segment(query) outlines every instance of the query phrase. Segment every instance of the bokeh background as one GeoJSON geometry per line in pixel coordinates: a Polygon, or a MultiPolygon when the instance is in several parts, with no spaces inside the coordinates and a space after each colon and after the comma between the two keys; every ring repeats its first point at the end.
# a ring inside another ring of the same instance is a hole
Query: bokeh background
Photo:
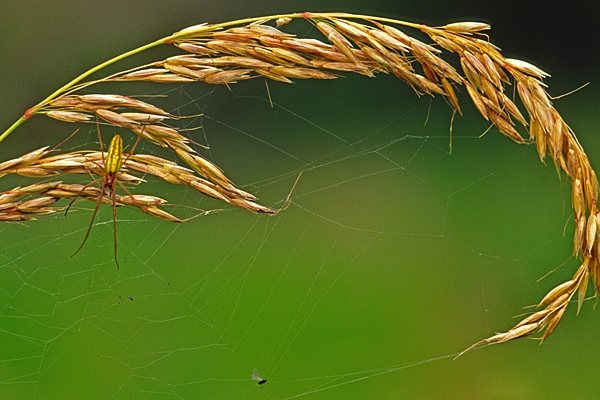
{"type": "MultiPolygon", "coordinates": [[[[440,99],[418,98],[405,84],[387,75],[372,79],[350,76],[335,81],[269,85],[276,107],[269,107],[263,81],[244,82],[228,88],[142,86],[125,89],[145,91],[171,110],[205,114],[196,140],[210,144],[210,156],[236,183],[258,195],[263,203],[276,206],[286,197],[299,170],[303,172],[288,210],[273,218],[230,209],[175,226],[125,209],[118,212],[120,271],[114,266],[111,213],[103,209],[86,247],[74,258],[69,257],[84,237],[92,211],[84,203],[67,216],[49,216],[25,225],[5,224],[0,229],[0,397],[14,399],[260,399],[440,398],[455,399],[596,399],[598,394],[599,320],[592,300],[585,303],[579,316],[571,306],[556,332],[541,346],[528,339],[480,349],[453,361],[453,356],[476,341],[511,327],[525,306],[535,304],[550,288],[570,277],[578,264],[569,257],[573,243],[569,185],[550,164],[541,164],[533,146],[517,146],[493,129],[480,139],[487,126],[465,100],[465,116],[455,120],[452,155],[448,152],[451,109],[440,99]],[[262,388],[249,378],[255,367],[269,380],[262,388]],[[548,271],[559,270],[538,282],[548,271]]],[[[5,129],[27,109],[72,78],[111,57],[190,25],[286,12],[341,11],[377,15],[437,25],[468,19],[492,23],[491,39],[507,56],[528,60],[552,74],[548,92],[557,96],[590,82],[587,87],[554,103],[580,139],[594,167],[600,165],[600,142],[596,135],[600,93],[595,27],[600,23],[600,4],[595,1],[437,1],[355,1],[108,1],[2,2],[0,32],[0,126],[5,129]]],[[[56,145],[75,128],[36,116],[0,144],[0,162],[45,145],[56,145]]],[[[224,207],[182,189],[150,181],[151,192],[177,203],[202,208],[224,207]]],[[[81,134],[64,144],[62,149],[98,149],[94,127],[82,126],[81,134]]],[[[0,192],[29,182],[21,178],[2,177],[0,192]]],[[[160,48],[147,57],[162,58],[169,52],[160,48]]],[[[139,151],[157,151],[144,145],[139,151]]]]}

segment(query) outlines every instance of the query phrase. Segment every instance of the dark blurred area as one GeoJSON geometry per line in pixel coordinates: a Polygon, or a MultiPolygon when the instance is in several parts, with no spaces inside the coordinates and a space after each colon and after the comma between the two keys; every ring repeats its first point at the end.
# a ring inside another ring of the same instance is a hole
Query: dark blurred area
{"type": "Polygon", "coordinates": [[[598,25],[600,21],[600,0],[549,0],[545,1],[533,0],[491,0],[486,1],[476,0],[444,1],[425,0],[399,6],[395,11],[400,15],[434,25],[463,20],[485,21],[493,26],[489,36],[493,42],[502,48],[506,56],[524,59],[532,62],[556,76],[575,72],[585,74],[590,79],[593,74],[599,71],[598,55],[600,50],[598,42],[598,25]]]}

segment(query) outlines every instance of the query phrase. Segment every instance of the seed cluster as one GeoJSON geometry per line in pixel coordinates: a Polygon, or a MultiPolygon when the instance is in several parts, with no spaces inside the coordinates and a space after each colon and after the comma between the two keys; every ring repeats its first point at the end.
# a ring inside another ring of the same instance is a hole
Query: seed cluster
{"type": "MultiPolygon", "coordinates": [[[[574,253],[582,262],[572,279],[551,290],[537,306],[544,308],[528,316],[507,332],[497,334],[474,345],[507,341],[542,331],[542,341],[556,328],[576,291],[579,311],[591,277],[596,296],[600,290],[600,215],[597,208],[598,180],[583,149],[572,131],[554,107],[543,80],[549,75],[528,62],[504,57],[482,32],[490,28],[486,23],[464,22],[435,27],[399,21],[394,23],[419,30],[432,39],[432,44],[425,43],[384,22],[390,21],[383,18],[337,14],[303,13],[255,20],[250,23],[202,24],[187,28],[161,41],[173,45],[185,53],[106,78],[100,81],[147,81],[165,83],[199,82],[228,85],[252,78],[262,77],[291,84],[293,79],[334,79],[344,72],[356,73],[371,77],[378,73],[392,74],[405,82],[419,95],[442,95],[458,114],[462,114],[456,90],[462,86],[480,114],[503,134],[518,143],[535,143],[541,161],[550,156],[558,171],[562,170],[570,178],[575,222],[574,253]],[[293,18],[306,18],[326,39],[299,38],[279,29],[293,18]],[[444,59],[445,50],[458,56],[460,70],[444,59]],[[527,115],[513,101],[517,94],[527,115]],[[505,88],[513,85],[513,99],[505,93],[505,88]],[[529,134],[525,139],[519,131],[529,134]]],[[[36,113],[67,122],[91,122],[97,119],[114,126],[129,129],[144,140],[172,150],[189,168],[159,157],[143,154],[130,154],[124,164],[125,168],[156,176],[170,183],[188,185],[204,194],[250,211],[271,214],[278,211],[257,203],[254,196],[236,187],[217,166],[194,150],[194,143],[165,122],[175,117],[150,103],[115,94],[76,94],[66,91],[26,112],[25,119],[36,113]]],[[[46,182],[12,190],[0,195],[0,221],[19,221],[31,219],[33,215],[57,211],[51,204],[62,198],[82,197],[95,201],[100,195],[107,204],[113,200],[96,188],[57,182],[46,182]]],[[[0,164],[0,177],[11,172],[40,179],[63,173],[101,175],[103,154],[99,152],[82,152],[48,156],[49,150],[45,147],[18,158],[0,164]]],[[[161,209],[167,202],[153,195],[116,196],[119,204],[133,206],[148,214],[171,221],[183,222],[161,209]]],[[[118,174],[119,181],[137,183],[142,180],[121,170],[118,174]]]]}

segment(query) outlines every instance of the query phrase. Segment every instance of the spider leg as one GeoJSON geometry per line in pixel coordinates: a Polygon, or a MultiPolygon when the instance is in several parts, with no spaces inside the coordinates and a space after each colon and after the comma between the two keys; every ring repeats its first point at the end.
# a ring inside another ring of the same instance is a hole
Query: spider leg
{"type": "Polygon", "coordinates": [[[71,257],[75,256],[82,248],[86,242],[89,236],[94,221],[105,191],[107,184],[108,177],[107,175],[103,181],[101,188],[101,192],[98,198],[93,214],[91,221],[83,241],[77,250],[73,253],[71,257]]]}
{"type": "Polygon", "coordinates": [[[133,199],[133,195],[131,193],[121,182],[117,180],[116,182],[124,191],[127,195],[126,197],[129,197],[132,202],[134,201],[133,199]]]}
{"type": "Polygon", "coordinates": [[[144,130],[145,129],[145,125],[142,129],[141,133],[139,134],[133,146],[127,155],[127,156],[123,161],[123,163],[124,165],[133,153],[134,151],[141,139],[141,134],[144,130]]]}
{"type": "Polygon", "coordinates": [[[101,177],[86,185],[81,189],[78,193],[71,201],[67,207],[65,211],[65,218],[69,210],[74,203],[77,198],[81,196],[84,191],[84,190],[93,185],[102,179],[104,178],[102,177],[101,177]]]}
{"type": "Polygon", "coordinates": [[[117,266],[117,269],[121,269],[120,268],[118,261],[117,250],[117,233],[116,212],[117,212],[116,207],[116,187],[115,183],[119,181],[113,180],[112,185],[112,187],[110,188],[112,196],[113,204],[112,203],[113,213],[113,222],[114,244],[114,256],[115,262],[117,266]]]}

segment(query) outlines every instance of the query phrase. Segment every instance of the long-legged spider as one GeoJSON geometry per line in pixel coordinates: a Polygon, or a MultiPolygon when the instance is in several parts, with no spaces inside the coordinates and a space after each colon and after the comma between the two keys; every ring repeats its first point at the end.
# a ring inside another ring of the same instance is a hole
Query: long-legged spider
{"type": "Polygon", "coordinates": [[[113,220],[114,252],[114,260],[119,270],[119,266],[117,252],[117,241],[116,210],[117,206],[116,189],[117,183],[131,197],[130,193],[117,178],[117,174],[119,173],[122,166],[129,158],[135,149],[140,140],[141,136],[140,134],[126,158],[123,157],[123,141],[120,135],[116,133],[111,141],[105,159],[104,154],[104,149],[98,124],[97,125],[98,137],[100,142],[103,176],[91,182],[82,188],[80,192],[72,199],[65,212],[65,215],[76,199],[83,194],[84,190],[102,180],[100,191],[90,223],[83,241],[77,250],[73,253],[72,257],[76,255],[83,247],[87,240],[91,231],[97,212],[108,187],[108,196],[112,198],[113,220]]]}

